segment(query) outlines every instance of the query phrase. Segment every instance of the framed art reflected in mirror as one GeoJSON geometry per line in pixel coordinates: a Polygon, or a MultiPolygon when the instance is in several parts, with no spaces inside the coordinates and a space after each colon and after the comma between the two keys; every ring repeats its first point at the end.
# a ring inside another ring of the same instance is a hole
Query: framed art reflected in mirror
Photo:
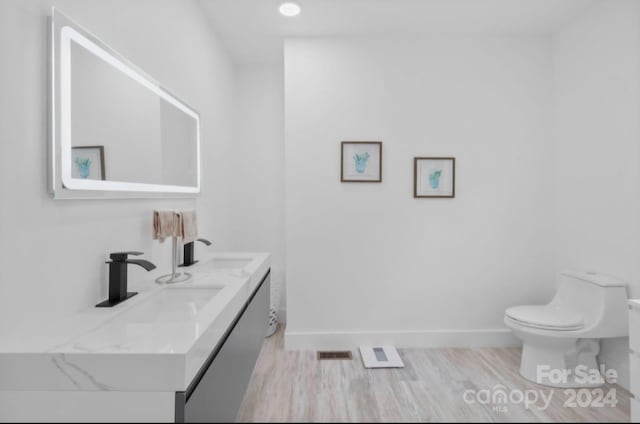
{"type": "Polygon", "coordinates": [[[74,146],[72,149],[72,177],[82,179],[105,180],[105,169],[104,146],[74,146]]]}

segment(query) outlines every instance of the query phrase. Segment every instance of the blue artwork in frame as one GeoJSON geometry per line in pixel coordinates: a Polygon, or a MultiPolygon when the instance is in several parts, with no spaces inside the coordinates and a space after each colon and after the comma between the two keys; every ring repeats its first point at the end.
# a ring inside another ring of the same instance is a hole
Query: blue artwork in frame
{"type": "Polygon", "coordinates": [[[414,198],[451,198],[455,197],[455,157],[414,157],[414,198]]]}
{"type": "Polygon", "coordinates": [[[382,182],[382,142],[378,141],[343,141],[341,144],[341,182],[382,182]]]}
{"type": "Polygon", "coordinates": [[[105,180],[105,169],[104,146],[74,146],[72,149],[72,178],[79,179],[105,180]]]}

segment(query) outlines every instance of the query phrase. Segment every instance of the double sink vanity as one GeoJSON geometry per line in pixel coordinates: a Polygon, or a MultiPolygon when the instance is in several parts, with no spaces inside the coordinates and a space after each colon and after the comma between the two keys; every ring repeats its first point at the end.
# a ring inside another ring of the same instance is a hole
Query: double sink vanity
{"type": "MultiPolygon", "coordinates": [[[[129,422],[194,422],[233,421],[237,413],[267,331],[269,311],[270,272],[269,253],[219,253],[200,256],[200,262],[186,268],[188,281],[174,282],[175,262],[170,284],[156,284],[155,272],[138,281],[126,279],[126,263],[135,263],[150,271],[156,266],[141,259],[126,259],[140,252],[123,252],[110,254],[109,299],[80,312],[56,309],[55,316],[65,315],[65,319],[49,320],[34,316],[33,322],[16,322],[11,334],[0,337],[0,421],[129,422]]],[[[201,191],[200,118],[198,112],[82,26],[53,8],[48,21],[49,47],[49,86],[48,189],[55,202],[71,199],[188,199],[197,197],[201,191]]],[[[42,284],[55,284],[64,277],[80,288],[84,282],[75,280],[71,266],[42,284]]],[[[122,234],[124,242],[138,242],[137,238],[122,234]]],[[[183,259],[191,265],[192,250],[183,259]]],[[[95,258],[96,252],[88,248],[87,257],[95,258]]],[[[173,236],[174,261],[177,242],[173,236]]]]}
{"type": "Polygon", "coordinates": [[[193,279],[182,283],[159,285],[150,277],[142,281],[130,281],[129,286],[137,295],[111,308],[91,308],[58,321],[33,323],[17,329],[13,336],[0,341],[0,421],[125,421],[190,422],[234,421],[267,331],[270,281],[269,253],[217,253],[200,257],[200,262],[189,268],[193,279]]]}

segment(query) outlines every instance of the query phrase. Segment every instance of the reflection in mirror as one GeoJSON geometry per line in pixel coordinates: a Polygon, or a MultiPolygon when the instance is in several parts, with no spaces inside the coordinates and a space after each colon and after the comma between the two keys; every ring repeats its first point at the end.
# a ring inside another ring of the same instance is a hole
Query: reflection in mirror
{"type": "Polygon", "coordinates": [[[53,101],[52,105],[54,128],[52,132],[52,190],[57,198],[76,197],[69,190],[111,192],[110,197],[119,197],[112,192],[122,192],[149,193],[198,193],[200,184],[199,131],[199,118],[197,113],[99,41],[58,12],[54,11],[52,27],[54,42],[52,48],[53,101]]]}

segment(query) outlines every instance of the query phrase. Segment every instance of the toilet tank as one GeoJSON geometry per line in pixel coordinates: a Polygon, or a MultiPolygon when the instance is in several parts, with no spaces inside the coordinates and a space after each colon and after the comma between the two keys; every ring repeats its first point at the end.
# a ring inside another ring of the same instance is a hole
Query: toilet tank
{"type": "Polygon", "coordinates": [[[560,273],[558,289],[550,305],[578,313],[584,317],[584,332],[589,332],[588,337],[592,338],[613,337],[621,337],[628,336],[627,299],[626,284],[608,275],[588,272],[565,271],[560,273]]]}

